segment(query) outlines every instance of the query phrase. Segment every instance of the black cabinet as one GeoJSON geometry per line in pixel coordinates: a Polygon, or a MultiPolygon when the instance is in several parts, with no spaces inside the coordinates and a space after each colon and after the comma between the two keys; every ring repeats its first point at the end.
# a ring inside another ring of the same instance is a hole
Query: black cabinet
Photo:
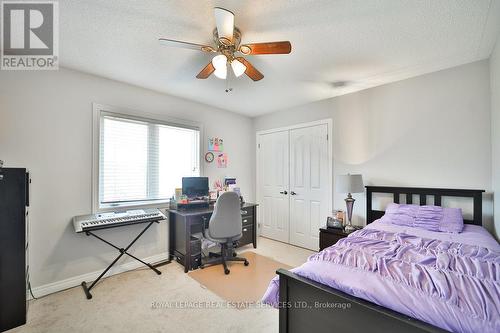
{"type": "MultiPolygon", "coordinates": [[[[169,241],[169,251],[171,257],[184,266],[186,272],[192,269],[198,268],[201,261],[201,250],[199,250],[199,240],[193,237],[194,234],[201,233],[203,227],[207,227],[206,223],[209,221],[213,210],[213,206],[208,208],[185,210],[169,209],[169,232],[170,236],[169,241]]],[[[241,208],[242,214],[242,236],[238,242],[239,247],[246,245],[252,244],[255,249],[257,245],[256,204],[244,203],[241,208]]]]}
{"type": "Polygon", "coordinates": [[[29,177],[25,169],[17,168],[0,168],[0,332],[22,325],[26,323],[26,314],[27,306],[26,302],[27,278],[27,253],[28,249],[27,238],[27,211],[29,191],[29,177]]]}
{"type": "Polygon", "coordinates": [[[319,245],[320,251],[335,244],[337,241],[343,238],[348,236],[348,233],[345,233],[343,229],[327,228],[320,228],[320,243],[319,245]]]}

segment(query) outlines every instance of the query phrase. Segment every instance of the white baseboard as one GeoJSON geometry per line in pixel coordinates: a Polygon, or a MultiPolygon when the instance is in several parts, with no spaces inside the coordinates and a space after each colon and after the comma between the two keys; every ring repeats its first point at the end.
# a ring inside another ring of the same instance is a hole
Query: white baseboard
{"type": "MultiPolygon", "coordinates": [[[[40,297],[77,286],[81,285],[82,281],[87,281],[87,282],[95,280],[102,272],[103,270],[87,273],[62,280],[37,287],[31,289],[35,297],[40,297]]],[[[108,277],[117,274],[132,270],[141,267],[146,267],[138,261],[134,260],[123,264],[115,266],[106,273],[104,277],[108,277]]],[[[168,260],[169,255],[165,253],[156,255],[140,259],[144,261],[153,264],[168,260]]],[[[27,294],[27,298],[31,300],[31,296],[28,290],[27,294]]]]}

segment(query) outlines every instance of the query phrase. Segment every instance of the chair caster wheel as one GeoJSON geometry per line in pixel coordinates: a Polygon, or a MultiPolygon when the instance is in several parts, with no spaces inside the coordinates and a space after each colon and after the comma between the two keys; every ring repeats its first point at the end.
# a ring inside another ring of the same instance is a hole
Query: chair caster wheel
{"type": "Polygon", "coordinates": [[[233,252],[233,257],[236,257],[237,255],[237,253],[235,252],[233,252]]]}
{"type": "Polygon", "coordinates": [[[202,265],[198,267],[201,269],[204,269],[204,266],[202,265]]]}
{"type": "Polygon", "coordinates": [[[227,276],[230,272],[230,270],[229,269],[225,269],[224,272],[227,276]]]}
{"type": "Polygon", "coordinates": [[[249,263],[246,259],[244,262],[245,267],[246,266],[250,265],[249,264],[249,263]]]}

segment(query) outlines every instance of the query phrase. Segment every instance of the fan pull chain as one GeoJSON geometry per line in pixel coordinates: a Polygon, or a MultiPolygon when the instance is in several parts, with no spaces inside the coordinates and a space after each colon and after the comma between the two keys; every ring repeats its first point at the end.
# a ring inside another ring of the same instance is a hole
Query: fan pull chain
{"type": "Polygon", "coordinates": [[[230,86],[231,81],[233,76],[232,71],[232,70],[229,65],[229,61],[226,65],[228,67],[227,70],[226,83],[226,87],[225,92],[228,93],[232,92],[233,88],[231,87],[230,86]]]}

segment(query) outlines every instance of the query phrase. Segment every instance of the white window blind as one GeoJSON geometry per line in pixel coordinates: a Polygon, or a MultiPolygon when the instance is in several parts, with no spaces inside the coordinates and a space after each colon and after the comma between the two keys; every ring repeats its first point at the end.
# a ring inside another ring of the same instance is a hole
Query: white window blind
{"type": "Polygon", "coordinates": [[[99,208],[108,207],[144,204],[160,201],[166,201],[173,195],[175,187],[181,187],[182,176],[199,176],[199,129],[188,128],[149,120],[139,120],[132,118],[102,114],[100,121],[99,167],[99,208]]]}

